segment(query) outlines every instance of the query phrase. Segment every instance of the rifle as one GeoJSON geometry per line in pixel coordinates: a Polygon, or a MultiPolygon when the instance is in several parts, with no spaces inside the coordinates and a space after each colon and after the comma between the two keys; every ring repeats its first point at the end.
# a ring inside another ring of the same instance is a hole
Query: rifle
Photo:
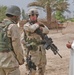
{"type": "Polygon", "coordinates": [[[28,56],[26,60],[27,62],[28,68],[31,72],[31,68],[32,69],[36,70],[36,66],[31,60],[31,56],[29,58],[28,56]]]}
{"type": "Polygon", "coordinates": [[[27,66],[30,71],[33,69],[36,70],[36,65],[35,65],[33,61],[32,63],[31,56],[30,54],[29,56],[29,51],[28,49],[26,61],[27,62],[27,66]]]}
{"type": "Polygon", "coordinates": [[[41,37],[43,41],[42,41],[44,45],[44,48],[47,50],[51,49],[54,54],[56,55],[57,53],[62,59],[62,57],[58,52],[59,50],[55,44],[54,45],[51,37],[50,39],[47,35],[43,34],[41,30],[39,29],[41,28],[37,28],[35,31],[35,34],[36,32],[39,36],[40,34],[40,38],[41,37]]]}

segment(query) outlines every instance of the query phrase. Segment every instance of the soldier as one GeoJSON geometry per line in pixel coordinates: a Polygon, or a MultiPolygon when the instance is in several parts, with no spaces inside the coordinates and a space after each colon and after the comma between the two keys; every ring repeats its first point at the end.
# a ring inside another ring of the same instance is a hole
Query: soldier
{"type": "Polygon", "coordinates": [[[38,22],[37,17],[38,19],[39,14],[37,10],[33,8],[34,9],[30,9],[28,15],[29,17],[29,21],[24,25],[25,37],[24,35],[25,41],[22,41],[26,48],[25,50],[26,52],[26,60],[27,62],[26,67],[29,73],[27,74],[30,75],[36,75],[36,71],[38,70],[38,75],[44,75],[46,63],[46,52],[43,46],[43,43],[42,45],[40,41],[42,41],[42,38],[40,37],[41,36],[36,33],[35,32],[36,29],[41,28],[39,29],[43,32],[41,33],[48,34],[49,33],[49,29],[44,25],[38,22]]]}
{"type": "Polygon", "coordinates": [[[9,7],[8,7],[6,11],[6,14],[7,18],[3,20],[2,24],[0,24],[0,75],[20,75],[19,66],[20,65],[24,64],[24,60],[23,53],[20,41],[19,29],[18,28],[17,23],[20,19],[21,12],[19,7],[13,5],[9,7]]]}

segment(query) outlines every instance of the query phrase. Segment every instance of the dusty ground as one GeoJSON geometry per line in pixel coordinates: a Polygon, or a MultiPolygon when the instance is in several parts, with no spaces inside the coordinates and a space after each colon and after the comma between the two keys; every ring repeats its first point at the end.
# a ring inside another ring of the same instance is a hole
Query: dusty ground
{"type": "MultiPolygon", "coordinates": [[[[74,37],[74,25],[70,25],[72,26],[68,26],[64,29],[62,31],[60,29],[58,32],[55,30],[51,30],[48,36],[52,37],[52,38],[54,42],[54,45],[55,43],[58,48],[59,48],[59,52],[62,56],[62,57],[61,59],[58,55],[54,55],[52,51],[50,50],[48,50],[46,55],[47,57],[47,62],[46,71],[45,75],[68,75],[69,73],[69,67],[70,53],[70,49],[67,49],[66,46],[67,41],[72,41],[74,37]],[[62,33],[60,32],[69,32],[66,34],[62,35],[62,33]]],[[[21,75],[25,75],[25,65],[22,65],[21,67],[20,65],[21,75]]]]}

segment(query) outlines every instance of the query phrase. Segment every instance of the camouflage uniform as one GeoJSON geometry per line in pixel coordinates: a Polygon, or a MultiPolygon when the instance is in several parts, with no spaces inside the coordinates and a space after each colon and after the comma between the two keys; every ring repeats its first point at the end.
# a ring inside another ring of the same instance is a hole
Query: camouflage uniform
{"type": "Polygon", "coordinates": [[[17,25],[18,25],[20,32],[21,35],[23,32],[23,28],[24,24],[28,21],[26,20],[20,20],[17,25]]]}
{"type": "MultiPolygon", "coordinates": [[[[38,69],[38,73],[40,73],[37,75],[44,75],[46,63],[46,52],[42,44],[40,44],[40,41],[43,39],[37,34],[33,32],[39,27],[39,25],[35,23],[36,24],[32,24],[32,26],[29,22],[25,24],[24,27],[25,32],[27,37],[27,42],[28,42],[32,41],[35,45],[32,47],[34,47],[33,50],[30,50],[28,56],[31,55],[31,59],[33,63],[34,61],[34,63],[38,69]]],[[[44,25],[44,27],[42,27],[43,33],[48,34],[49,33],[49,29],[44,25]]],[[[32,69],[30,73],[28,74],[31,75],[35,75],[36,74],[36,70],[32,69]]],[[[26,47],[25,52],[26,54],[27,52],[28,49],[26,47]]],[[[25,42],[26,44],[26,41],[24,41],[25,42]]],[[[28,55],[26,55],[26,56],[27,56],[28,55]]]]}
{"type": "MultiPolygon", "coordinates": [[[[7,36],[11,38],[12,39],[12,43],[11,41],[13,47],[14,53],[12,50],[8,51],[7,50],[5,51],[1,51],[0,54],[0,75],[20,75],[19,67],[19,63],[20,65],[23,64],[24,61],[22,49],[20,41],[19,29],[18,28],[15,21],[8,19],[3,20],[6,22],[10,22],[9,21],[13,23],[9,25],[7,29],[7,36]]],[[[15,5],[14,7],[16,7],[15,5]]]]}

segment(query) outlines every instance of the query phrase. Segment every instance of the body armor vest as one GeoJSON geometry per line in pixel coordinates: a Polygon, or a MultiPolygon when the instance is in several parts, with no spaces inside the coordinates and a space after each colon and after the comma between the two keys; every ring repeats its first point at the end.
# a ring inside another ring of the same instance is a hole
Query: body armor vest
{"type": "Polygon", "coordinates": [[[13,50],[11,39],[11,38],[7,36],[7,32],[8,28],[9,25],[13,23],[12,22],[7,20],[7,21],[1,23],[0,26],[0,51],[2,51],[6,50],[4,51],[9,50],[13,50]]]}

